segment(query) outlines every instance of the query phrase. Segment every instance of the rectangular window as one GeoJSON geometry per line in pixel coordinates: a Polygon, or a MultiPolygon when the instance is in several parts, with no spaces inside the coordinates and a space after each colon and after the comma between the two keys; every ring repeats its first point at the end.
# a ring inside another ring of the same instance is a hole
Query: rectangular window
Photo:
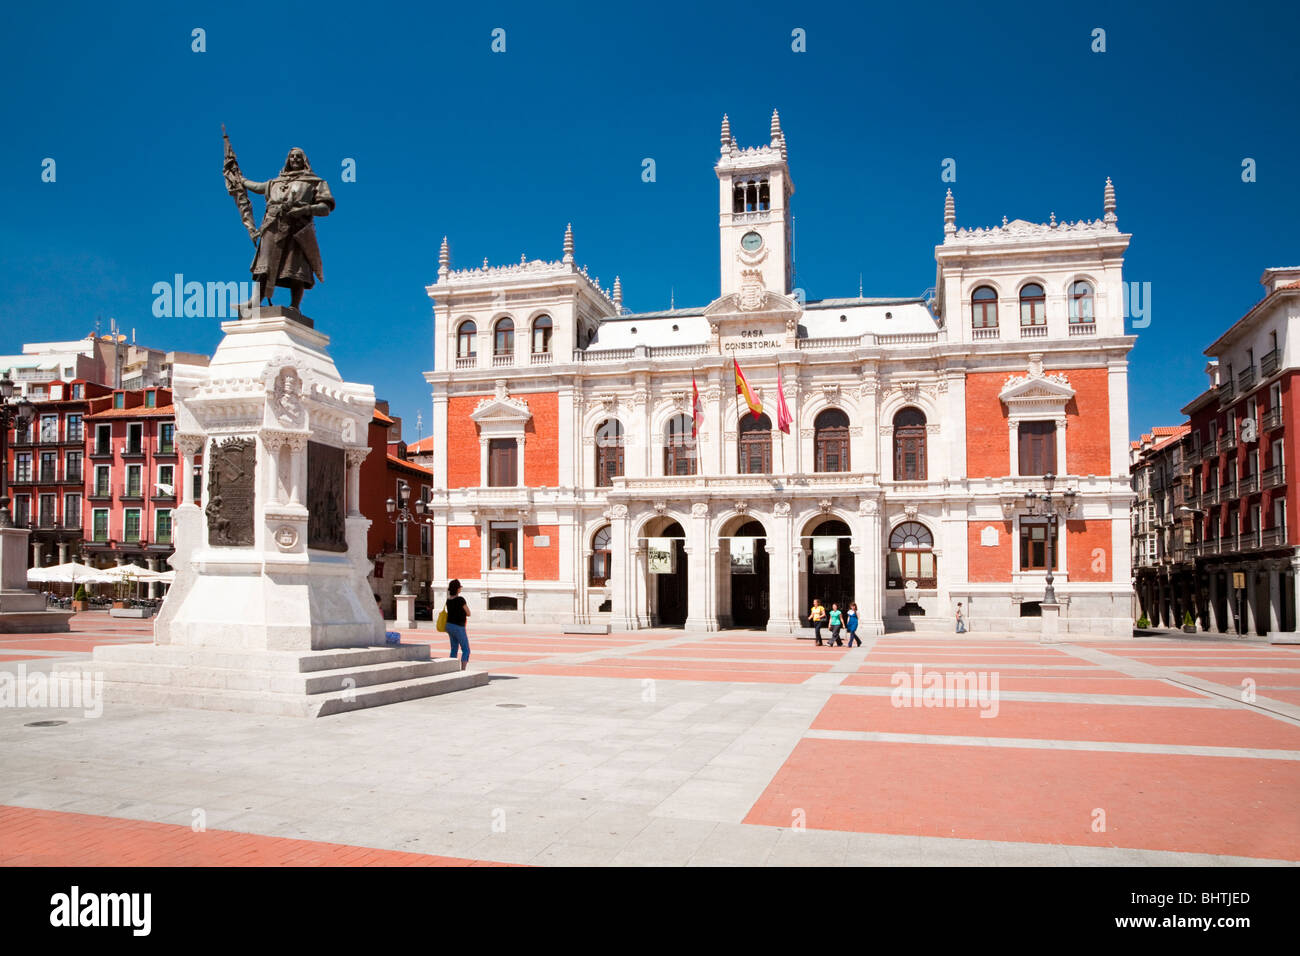
{"type": "Polygon", "coordinates": [[[518,527],[512,524],[504,524],[494,522],[490,523],[489,548],[489,568],[493,570],[518,570],[518,527]]]}
{"type": "Polygon", "coordinates": [[[65,458],[65,481],[82,481],[83,467],[83,453],[79,451],[67,452],[65,458]]]}
{"type": "Polygon", "coordinates": [[[145,398],[145,407],[152,408],[156,407],[156,394],[154,390],[147,390],[145,398]]]}
{"type": "Polygon", "coordinates": [[[32,481],[32,457],[31,453],[19,453],[15,455],[15,463],[14,480],[18,482],[32,481]]]}
{"type": "Polygon", "coordinates": [[[80,442],[83,438],[83,426],[82,415],[79,413],[68,413],[66,420],[66,440],[69,442],[80,442]]]}
{"type": "Polygon", "coordinates": [[[490,439],[489,444],[489,465],[488,485],[492,487],[514,487],[518,484],[517,480],[516,441],[512,439],[490,439]]]}
{"type": "Polygon", "coordinates": [[[111,425],[107,424],[96,424],[95,454],[100,455],[108,455],[112,453],[111,438],[111,425]]]}
{"type": "Polygon", "coordinates": [[[13,522],[16,527],[25,528],[30,525],[30,495],[19,495],[14,497],[14,511],[13,522]]]}
{"type": "Polygon", "coordinates": [[[130,423],[127,429],[127,441],[125,453],[134,455],[141,454],[143,449],[142,446],[143,424],[139,423],[130,423]]]}
{"type": "Polygon", "coordinates": [[[157,484],[154,490],[155,494],[162,496],[175,496],[174,476],[175,466],[171,465],[160,465],[158,468],[158,479],[157,484]]]}
{"type": "Polygon", "coordinates": [[[116,409],[120,409],[124,407],[124,393],[120,392],[116,392],[113,397],[113,407],[116,409]]]}
{"type": "Polygon", "coordinates": [[[42,483],[54,483],[57,479],[57,468],[58,452],[41,452],[39,481],[42,483]]]}
{"type": "Polygon", "coordinates": [[[40,441],[43,443],[58,443],[58,414],[49,414],[47,415],[42,415],[40,421],[40,441]]]}
{"type": "Polygon", "coordinates": [[[127,509],[124,513],[124,530],[123,541],[130,543],[138,543],[140,539],[140,525],[141,513],[140,509],[127,509]]]}
{"type": "MultiPolygon", "coordinates": [[[[1048,523],[1044,521],[1037,521],[1022,519],[1020,530],[1020,569],[1024,571],[1047,570],[1048,523]]],[[[1056,545],[1057,537],[1054,529],[1051,537],[1053,548],[1053,570],[1055,571],[1059,562],[1056,545]]]]}
{"type": "Polygon", "coordinates": [[[67,494],[64,499],[64,520],[63,524],[65,528],[79,528],[81,525],[81,496],[77,494],[67,494]]]}
{"type": "Polygon", "coordinates": [[[44,494],[39,496],[39,526],[42,528],[54,528],[56,521],[56,506],[57,496],[53,494],[44,494]]]}
{"type": "Polygon", "coordinates": [[[431,555],[431,528],[426,524],[422,524],[420,528],[420,553],[423,555],[431,555]]]}
{"type": "Polygon", "coordinates": [[[1019,429],[1019,474],[1023,476],[1043,475],[1056,472],[1056,432],[1055,423],[1051,421],[1020,422],[1019,429]]]}
{"type": "Polygon", "coordinates": [[[159,443],[158,454],[174,454],[174,449],[175,423],[164,423],[159,426],[159,443]]]}
{"type": "Polygon", "coordinates": [[[93,541],[97,543],[107,543],[109,536],[108,523],[109,517],[109,513],[107,509],[95,509],[92,514],[93,530],[93,541]]]}
{"type": "Polygon", "coordinates": [[[154,542],[158,544],[169,545],[172,543],[171,537],[172,533],[172,518],[170,510],[165,509],[156,511],[155,515],[156,525],[156,531],[154,542]]]}
{"type": "Polygon", "coordinates": [[[140,497],[142,493],[142,466],[138,465],[132,465],[127,467],[126,474],[126,485],[123,494],[127,497],[140,497]]]}
{"type": "Polygon", "coordinates": [[[110,479],[111,471],[109,466],[96,466],[95,473],[95,480],[94,495],[101,497],[106,497],[111,494],[110,479]]]}

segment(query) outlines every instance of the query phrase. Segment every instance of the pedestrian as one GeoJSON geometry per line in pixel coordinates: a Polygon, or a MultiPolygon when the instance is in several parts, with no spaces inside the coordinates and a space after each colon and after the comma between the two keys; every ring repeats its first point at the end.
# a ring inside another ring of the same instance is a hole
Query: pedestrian
{"type": "Polygon", "coordinates": [[[470,653],[470,649],[466,628],[467,620],[470,615],[470,611],[464,598],[460,596],[461,582],[454,578],[448,585],[448,596],[445,607],[447,615],[446,630],[450,640],[450,656],[454,661],[459,646],[461,653],[461,671],[466,669],[470,653]]]}
{"type": "Polygon", "coordinates": [[[956,612],[956,633],[961,634],[966,633],[967,629],[962,608],[962,602],[958,602],[956,612]]]}
{"type": "Polygon", "coordinates": [[[809,615],[814,631],[816,646],[823,646],[821,635],[821,631],[826,617],[826,610],[822,605],[819,599],[813,599],[809,615]]]}
{"type": "Polygon", "coordinates": [[[833,603],[829,616],[829,622],[833,646],[844,646],[840,634],[843,622],[843,615],[839,608],[837,603],[833,603]]]}
{"type": "Polygon", "coordinates": [[[855,602],[851,602],[848,609],[846,627],[848,634],[848,647],[853,647],[855,641],[859,647],[863,645],[857,634],[859,623],[858,609],[855,602]]]}

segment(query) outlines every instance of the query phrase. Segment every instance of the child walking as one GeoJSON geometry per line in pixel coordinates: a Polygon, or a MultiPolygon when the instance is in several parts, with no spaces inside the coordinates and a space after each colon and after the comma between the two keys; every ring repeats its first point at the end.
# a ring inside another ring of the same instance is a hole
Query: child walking
{"type": "Polygon", "coordinates": [[[848,647],[853,648],[855,640],[859,647],[863,645],[856,633],[859,625],[858,609],[855,602],[851,602],[848,610],[846,627],[848,634],[848,647]]]}

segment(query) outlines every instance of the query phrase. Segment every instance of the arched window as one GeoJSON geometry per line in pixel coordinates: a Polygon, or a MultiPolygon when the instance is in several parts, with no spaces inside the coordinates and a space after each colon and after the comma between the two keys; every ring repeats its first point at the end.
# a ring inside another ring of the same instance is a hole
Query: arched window
{"type": "Polygon", "coordinates": [[[514,324],[512,318],[506,317],[499,320],[496,324],[494,338],[494,356],[510,356],[514,354],[514,324]]]}
{"type": "Polygon", "coordinates": [[[469,358],[476,356],[477,329],[474,320],[468,320],[461,323],[457,333],[457,358],[469,358]]]}
{"type": "Polygon", "coordinates": [[[624,469],[624,457],[623,428],[617,419],[607,419],[597,427],[595,436],[596,456],[596,485],[603,487],[611,486],[613,477],[622,476],[624,469]]]}
{"type": "Polygon", "coordinates": [[[923,412],[913,406],[898,410],[893,419],[894,447],[894,481],[927,480],[927,465],[926,418],[923,412]]]}
{"type": "Polygon", "coordinates": [[[772,472],[771,444],[772,442],[770,418],[765,414],[760,415],[756,420],[751,413],[746,412],[739,423],[738,446],[738,472],[742,474],[767,474],[772,472]]]}
{"type": "Polygon", "coordinates": [[[610,575],[611,559],[611,528],[608,524],[597,530],[592,540],[592,552],[589,573],[589,585],[595,587],[603,587],[607,585],[610,575]]]}
{"type": "Polygon", "coordinates": [[[757,190],[754,182],[749,182],[746,188],[746,212],[756,211],[757,207],[757,190]]]}
{"type": "Polygon", "coordinates": [[[665,430],[664,457],[664,474],[668,476],[696,474],[696,441],[692,434],[692,419],[684,414],[679,414],[669,420],[665,430]]]}
{"type": "Polygon", "coordinates": [[[935,557],[933,553],[933,538],[929,529],[919,522],[907,521],[894,528],[890,535],[887,568],[887,588],[902,589],[908,581],[915,581],[918,588],[937,588],[937,570],[935,557]]]}
{"type": "Polygon", "coordinates": [[[549,316],[543,315],[534,320],[532,335],[532,353],[539,354],[550,352],[550,346],[553,329],[553,321],[549,316]]]}
{"type": "Polygon", "coordinates": [[[733,213],[741,213],[745,211],[745,185],[742,183],[736,183],[733,188],[733,213]]]}
{"type": "Polygon", "coordinates": [[[758,209],[761,211],[770,209],[770,188],[768,180],[764,179],[759,182],[758,203],[758,209]]]}
{"type": "Polygon", "coordinates": [[[1070,286],[1069,295],[1069,323],[1074,324],[1095,322],[1093,289],[1089,282],[1083,281],[1076,281],[1070,286]]]}
{"type": "Polygon", "coordinates": [[[827,408],[817,415],[814,424],[815,472],[847,472],[850,468],[849,435],[849,419],[845,412],[836,408],[827,408]]]}
{"type": "Polygon", "coordinates": [[[976,289],[972,295],[972,328],[998,328],[997,292],[989,286],[983,286],[976,289]]]}
{"type": "Polygon", "coordinates": [[[1032,283],[1024,286],[1020,294],[1021,326],[1046,325],[1045,294],[1042,286],[1032,283]]]}

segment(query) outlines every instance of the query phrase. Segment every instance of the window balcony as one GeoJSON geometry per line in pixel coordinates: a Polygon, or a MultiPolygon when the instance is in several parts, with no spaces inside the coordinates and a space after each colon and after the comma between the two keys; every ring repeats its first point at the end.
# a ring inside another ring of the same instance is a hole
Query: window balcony
{"type": "Polygon", "coordinates": [[[493,367],[502,367],[513,366],[515,363],[513,353],[506,353],[502,354],[494,354],[492,363],[493,367]]]}
{"type": "Polygon", "coordinates": [[[143,442],[136,443],[128,442],[121,445],[121,456],[125,458],[145,457],[145,447],[143,442]]]}
{"type": "Polygon", "coordinates": [[[471,354],[466,356],[460,356],[455,359],[455,368],[459,369],[472,368],[477,367],[477,354],[471,354]]]}
{"type": "Polygon", "coordinates": [[[79,485],[83,483],[84,473],[79,469],[68,470],[60,481],[60,483],[69,484],[75,484],[79,485]]]}
{"type": "Polygon", "coordinates": [[[110,459],[114,457],[113,450],[111,444],[100,444],[96,443],[88,452],[89,457],[94,458],[103,458],[110,459]]]}
{"type": "Polygon", "coordinates": [[[1272,375],[1278,370],[1280,363],[1280,353],[1278,349],[1274,349],[1261,357],[1260,362],[1260,371],[1262,376],[1266,378],[1272,375]]]}
{"type": "Polygon", "coordinates": [[[1277,547],[1286,544],[1286,529],[1283,527],[1276,527],[1264,530],[1261,534],[1261,546],[1266,548],[1271,547],[1277,547]]]}
{"type": "Polygon", "coordinates": [[[535,366],[540,365],[548,365],[552,363],[553,359],[553,353],[549,352],[533,352],[530,358],[530,364],[535,366]]]}
{"type": "Polygon", "coordinates": [[[1230,382],[1224,382],[1218,386],[1218,403],[1220,408],[1224,408],[1232,403],[1234,396],[1233,384],[1230,382]]]}
{"type": "Polygon", "coordinates": [[[1033,338],[1042,338],[1047,337],[1048,331],[1046,324],[1042,325],[1022,325],[1020,329],[1020,336],[1022,339],[1033,338]]]}
{"type": "Polygon", "coordinates": [[[1276,407],[1268,410],[1261,417],[1260,421],[1261,431],[1266,432],[1276,430],[1282,427],[1282,411],[1280,407],[1276,407]]]}
{"type": "Polygon", "coordinates": [[[159,440],[155,443],[154,454],[157,456],[174,456],[176,452],[174,441],[165,441],[159,440]]]}
{"type": "Polygon", "coordinates": [[[1237,440],[1235,435],[1229,434],[1224,434],[1218,439],[1217,448],[1218,452],[1223,453],[1231,453],[1236,451],[1237,447],[1237,440]]]}
{"type": "Polygon", "coordinates": [[[1069,336],[1075,336],[1096,335],[1096,322],[1078,322],[1069,324],[1069,336]]]}
{"type": "Polygon", "coordinates": [[[1285,479],[1283,466],[1277,465],[1262,472],[1260,476],[1260,485],[1261,489],[1266,489],[1276,487],[1285,484],[1285,479]]]}
{"type": "Polygon", "coordinates": [[[1254,387],[1256,380],[1256,375],[1254,367],[1250,366],[1239,373],[1237,377],[1237,388],[1239,392],[1245,392],[1254,387]]]}
{"type": "Polygon", "coordinates": [[[999,338],[999,327],[992,327],[990,328],[972,328],[972,340],[995,340],[999,338]]]}
{"type": "Polygon", "coordinates": [[[1259,476],[1252,473],[1252,475],[1243,476],[1238,483],[1237,495],[1244,496],[1259,492],[1259,476]]]}
{"type": "Polygon", "coordinates": [[[1238,497],[1237,482],[1235,479],[1230,481],[1225,481],[1219,488],[1219,494],[1218,501],[1227,501],[1238,497]]]}

